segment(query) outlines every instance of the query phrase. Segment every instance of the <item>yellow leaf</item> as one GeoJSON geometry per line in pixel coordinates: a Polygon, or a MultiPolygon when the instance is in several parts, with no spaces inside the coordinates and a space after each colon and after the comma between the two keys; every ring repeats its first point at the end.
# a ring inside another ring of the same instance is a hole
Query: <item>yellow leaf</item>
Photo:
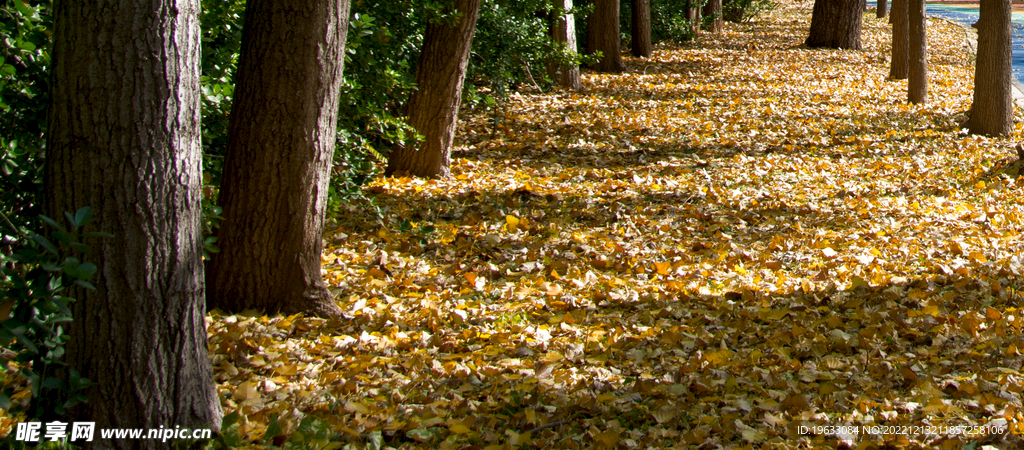
{"type": "Polygon", "coordinates": [[[0,322],[6,321],[10,316],[11,311],[14,305],[14,300],[11,300],[0,305],[0,322]]]}
{"type": "Polygon", "coordinates": [[[669,271],[671,268],[671,263],[666,261],[667,262],[656,262],[654,263],[656,270],[657,274],[662,275],[668,275],[669,271]]]}
{"type": "Polygon", "coordinates": [[[792,311],[789,309],[782,309],[780,310],[774,310],[766,317],[767,321],[774,321],[779,320],[783,318],[792,311]]]}
{"type": "Polygon", "coordinates": [[[855,289],[861,287],[868,288],[869,284],[862,278],[858,276],[853,276],[851,279],[851,289],[855,289]]]}
{"type": "Polygon", "coordinates": [[[543,362],[548,364],[558,362],[564,359],[564,356],[560,353],[555,351],[551,351],[546,353],[540,358],[543,362]]]}
{"type": "Polygon", "coordinates": [[[552,283],[550,284],[549,284],[546,290],[546,294],[549,296],[556,296],[562,293],[563,290],[561,286],[557,284],[553,283],[552,283]]]}
{"type": "Polygon", "coordinates": [[[512,215],[507,215],[505,219],[506,219],[506,223],[508,231],[515,231],[518,227],[520,223],[520,219],[512,215]]]}
{"type": "Polygon", "coordinates": [[[345,410],[354,413],[370,414],[370,410],[366,406],[358,402],[350,401],[345,403],[344,408],[345,410]]]}
{"type": "Polygon", "coordinates": [[[971,251],[969,257],[976,262],[981,263],[983,264],[988,262],[988,261],[983,252],[979,251],[971,251]]]}
{"type": "Polygon", "coordinates": [[[449,431],[456,434],[464,434],[468,433],[472,430],[465,425],[461,423],[457,423],[449,427],[449,431]]]}
{"type": "Polygon", "coordinates": [[[719,349],[710,351],[704,354],[704,359],[709,363],[713,365],[720,365],[724,364],[730,360],[733,355],[732,351],[728,349],[719,349]]]}
{"type": "Polygon", "coordinates": [[[594,436],[595,441],[609,447],[617,445],[619,441],[619,432],[615,431],[607,431],[598,434],[594,436]]]}
{"type": "Polygon", "coordinates": [[[242,402],[247,400],[256,399],[261,396],[254,385],[251,381],[245,381],[237,386],[232,395],[232,399],[239,402],[242,402]]]}
{"type": "Polygon", "coordinates": [[[283,375],[295,375],[297,372],[297,364],[284,364],[286,365],[279,366],[274,369],[278,374],[283,375]]]}

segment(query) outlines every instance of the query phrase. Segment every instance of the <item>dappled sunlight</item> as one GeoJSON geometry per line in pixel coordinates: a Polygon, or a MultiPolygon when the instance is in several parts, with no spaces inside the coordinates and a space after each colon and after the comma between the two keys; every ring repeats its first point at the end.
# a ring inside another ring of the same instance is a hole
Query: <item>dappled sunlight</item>
{"type": "MultiPolygon", "coordinates": [[[[1012,141],[967,136],[958,126],[970,105],[973,68],[964,54],[962,29],[943,21],[931,21],[929,105],[906,105],[906,82],[887,80],[888,26],[866,13],[863,52],[812,50],[801,47],[809,22],[809,1],[800,10],[786,5],[750,24],[728,24],[721,36],[702,35],[696,43],[658,47],[650,60],[626,58],[629,74],[584,74],[584,91],[516,92],[502,107],[463,112],[450,179],[381,178],[365,188],[381,215],[356,203],[328,229],[323,272],[347,317],[342,320],[212,315],[209,326],[218,382],[227,407],[246,411],[245,433],[260,437],[270,417],[317,416],[345,443],[379,442],[399,448],[511,448],[662,448],[676,445],[804,447],[837,446],[836,436],[799,433],[800,425],[976,425],[1016,416],[1024,386],[1020,311],[1023,209],[1012,141]]],[[[973,440],[1019,442],[1015,436],[862,436],[855,439],[953,448],[973,440]]]]}

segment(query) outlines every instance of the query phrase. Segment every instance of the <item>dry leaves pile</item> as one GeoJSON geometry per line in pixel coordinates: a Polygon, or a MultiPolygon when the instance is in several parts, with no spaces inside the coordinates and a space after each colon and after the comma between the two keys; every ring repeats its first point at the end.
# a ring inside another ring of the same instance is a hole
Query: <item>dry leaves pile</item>
{"type": "Polygon", "coordinates": [[[958,128],[971,101],[973,61],[965,50],[964,30],[943,21],[930,21],[931,80],[928,106],[906,105],[906,81],[887,81],[889,40],[887,24],[866,13],[863,52],[800,48],[808,30],[811,3],[783,5],[754,24],[727,24],[725,33],[681,47],[661,48],[651,60],[626,59],[631,72],[621,75],[584,74],[585,91],[520,94],[498,112],[469,112],[463,116],[451,180],[380,179],[367,189],[383,211],[383,222],[356,208],[329,233],[323,271],[347,315],[345,320],[210,314],[208,322],[217,382],[227,410],[241,414],[241,432],[255,448],[272,444],[262,439],[269,424],[291,433],[304,417],[318,419],[334,448],[655,448],[895,446],[953,448],[1020,443],[1016,435],[831,435],[800,432],[800,425],[942,425],[1018,424],[1024,381],[1021,232],[1024,216],[1011,142],[967,136],[958,128]]]}
{"type": "Polygon", "coordinates": [[[302,415],[322,418],[340,445],[356,448],[514,448],[819,447],[883,445],[952,448],[1018,442],[1016,435],[802,435],[799,426],[878,425],[941,426],[1017,423],[1023,378],[1021,221],[1024,217],[1010,141],[967,136],[958,126],[970,105],[973,67],[962,28],[938,20],[930,22],[931,82],[928,106],[906,105],[906,82],[886,80],[889,39],[886,23],[866,14],[864,52],[801,49],[809,24],[809,4],[783,6],[756,24],[728,26],[721,36],[703,36],[697,44],[660,49],[651,60],[628,59],[630,74],[585,76],[586,91],[520,94],[498,113],[470,112],[463,120],[451,180],[381,179],[368,188],[385,213],[381,223],[357,208],[329,234],[323,269],[349,318],[342,321],[212,315],[209,325],[217,375],[227,408],[245,412],[244,434],[258,440],[271,416],[290,426],[302,415]]]}

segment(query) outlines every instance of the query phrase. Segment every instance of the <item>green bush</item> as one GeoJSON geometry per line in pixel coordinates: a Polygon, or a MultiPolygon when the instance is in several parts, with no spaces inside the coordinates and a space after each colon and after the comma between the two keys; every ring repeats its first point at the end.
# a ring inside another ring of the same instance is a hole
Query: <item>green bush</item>
{"type": "Polygon", "coordinates": [[[88,281],[98,269],[94,264],[81,261],[90,249],[81,243],[82,238],[110,236],[102,233],[86,232],[82,229],[92,220],[91,208],[85,207],[73,214],[65,214],[70,227],[66,228],[48,217],[40,216],[41,221],[51,229],[47,236],[18,228],[3,217],[5,228],[12,230],[13,235],[1,236],[13,243],[10,253],[0,257],[0,346],[13,352],[12,360],[17,363],[20,375],[27,380],[33,402],[27,405],[11,401],[15,388],[9,385],[11,372],[10,360],[5,357],[0,364],[3,373],[5,389],[0,394],[0,408],[8,409],[15,413],[22,412],[30,418],[38,419],[65,415],[65,409],[84,401],[82,391],[90,385],[90,381],[82,377],[64,362],[64,350],[69,338],[64,327],[73,319],[69,305],[74,299],[62,294],[72,287],[95,289],[88,281]]]}
{"type": "Polygon", "coordinates": [[[42,152],[45,147],[46,109],[49,101],[48,66],[50,62],[48,33],[52,27],[52,5],[50,0],[24,2],[20,0],[0,0],[0,36],[5,36],[0,41],[0,176],[0,211],[19,227],[29,226],[41,211],[37,199],[42,189],[42,152]]]}
{"type": "Polygon", "coordinates": [[[723,0],[723,19],[728,21],[737,23],[750,21],[762,14],[773,10],[777,5],[770,0],[723,0]]]}
{"type": "MultiPolygon", "coordinates": [[[[687,19],[687,10],[692,2],[685,0],[661,0],[650,2],[651,28],[651,38],[653,43],[666,42],[687,42],[694,39],[693,24],[691,20],[687,19]]],[[[625,0],[620,3],[620,29],[623,35],[623,42],[631,40],[632,2],[625,0]]],[[[699,9],[707,0],[692,0],[699,9]]]]}

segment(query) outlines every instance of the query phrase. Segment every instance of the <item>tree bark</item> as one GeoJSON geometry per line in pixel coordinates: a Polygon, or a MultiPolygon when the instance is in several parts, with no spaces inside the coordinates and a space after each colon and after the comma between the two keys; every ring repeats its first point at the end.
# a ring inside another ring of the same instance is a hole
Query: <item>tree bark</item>
{"type": "Polygon", "coordinates": [[[593,4],[594,8],[588,18],[587,39],[587,53],[592,54],[598,51],[602,52],[602,58],[590,67],[598,72],[619,73],[625,71],[625,65],[621,57],[619,31],[619,0],[595,0],[593,4]]]}
{"type": "Polygon", "coordinates": [[[809,35],[805,43],[809,47],[860,50],[862,46],[861,41],[861,28],[863,12],[863,0],[815,0],[809,35]]]}
{"type": "Polygon", "coordinates": [[[720,33],[723,29],[722,6],[722,0],[708,0],[703,9],[703,17],[711,17],[712,19],[707,29],[707,31],[714,33],[720,33]]]}
{"type": "MultiPolygon", "coordinates": [[[[204,319],[204,284],[202,270],[200,139],[200,0],[57,0],[54,5],[54,29],[51,102],[45,167],[46,211],[53,219],[84,206],[93,207],[96,229],[113,234],[113,238],[87,239],[89,261],[98,265],[93,291],[73,288],[73,316],[66,356],[68,365],[96,384],[85,391],[89,401],[72,409],[72,420],[95,422],[96,428],[220,428],[222,413],[213,378],[204,319]]],[[[171,442],[99,439],[98,433],[89,448],[170,448],[171,442]]]]}
{"type": "Polygon", "coordinates": [[[908,0],[909,33],[909,50],[908,101],[915,104],[927,104],[927,51],[926,28],[925,5],[924,0],[908,0]]]}
{"type": "Polygon", "coordinates": [[[405,173],[416,176],[445,178],[449,176],[451,144],[455,134],[463,84],[468,66],[470,51],[481,0],[454,0],[454,7],[459,13],[458,23],[428,23],[416,72],[417,91],[412,94],[407,105],[408,123],[424,137],[418,148],[410,146],[397,146],[389,155],[386,175],[405,173]]]}
{"type": "Polygon", "coordinates": [[[904,79],[908,79],[909,69],[909,15],[908,8],[909,0],[893,0],[890,18],[892,21],[892,44],[890,70],[889,78],[893,80],[904,79]]]}
{"type": "Polygon", "coordinates": [[[888,14],[888,4],[887,0],[878,0],[876,3],[876,18],[885,18],[888,14]]]}
{"type": "MultiPolygon", "coordinates": [[[[573,14],[564,14],[555,18],[551,25],[551,33],[553,41],[562,45],[569,51],[577,52],[575,21],[573,14]]],[[[548,75],[559,85],[569,89],[578,90],[582,89],[578,65],[562,66],[551,62],[548,66],[548,75]]],[[[572,0],[553,0],[555,8],[569,12],[573,6],[572,0]]]]}
{"type": "Polygon", "coordinates": [[[273,313],[306,313],[321,316],[341,315],[321,277],[322,232],[336,137],[336,124],[348,23],[349,0],[321,0],[297,2],[290,0],[250,0],[246,6],[245,23],[220,194],[223,219],[216,234],[221,251],[211,259],[207,268],[210,306],[236,312],[250,308],[273,313]]]}
{"type": "Polygon", "coordinates": [[[652,55],[653,49],[651,39],[650,4],[650,0],[632,0],[632,28],[631,32],[632,38],[632,52],[634,56],[639,57],[647,58],[652,55]]]}
{"type": "Polygon", "coordinates": [[[1011,6],[1009,0],[982,0],[980,6],[980,17],[976,26],[978,30],[978,43],[973,104],[969,120],[970,133],[992,136],[1005,136],[1011,134],[1013,127],[1013,102],[1011,88],[1011,6]]]}

